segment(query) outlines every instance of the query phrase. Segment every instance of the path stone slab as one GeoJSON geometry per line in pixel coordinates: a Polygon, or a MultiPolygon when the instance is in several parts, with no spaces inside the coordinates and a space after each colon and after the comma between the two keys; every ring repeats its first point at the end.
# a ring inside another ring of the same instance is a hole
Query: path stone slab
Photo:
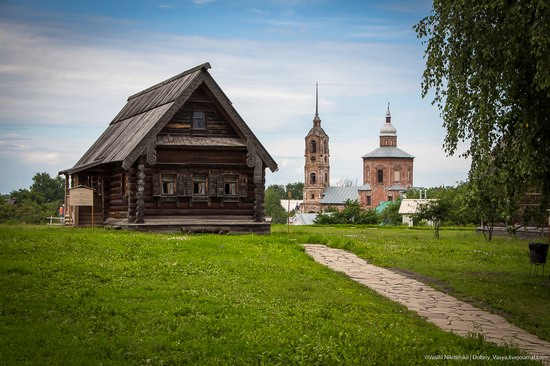
{"type": "Polygon", "coordinates": [[[344,273],[352,279],[368,287],[386,297],[401,304],[442,329],[446,331],[451,331],[462,336],[481,334],[488,341],[501,345],[506,345],[518,348],[533,356],[547,358],[542,364],[550,365],[550,342],[545,341],[509,323],[502,317],[476,308],[469,304],[434,289],[428,285],[383,268],[375,266],[351,253],[317,244],[304,244],[305,250],[314,260],[336,271],[344,273]]]}

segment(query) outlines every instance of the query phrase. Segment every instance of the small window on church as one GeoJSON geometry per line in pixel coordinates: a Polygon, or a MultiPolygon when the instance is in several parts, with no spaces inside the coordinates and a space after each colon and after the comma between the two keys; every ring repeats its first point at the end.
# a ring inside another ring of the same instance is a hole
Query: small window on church
{"type": "Polygon", "coordinates": [[[192,123],[193,129],[205,129],[206,127],[205,113],[203,112],[194,112],[193,115],[193,125],[192,123]]]}
{"type": "Polygon", "coordinates": [[[312,140],[310,144],[310,153],[316,153],[317,151],[317,145],[315,140],[312,140]]]}
{"type": "Polygon", "coordinates": [[[311,195],[311,199],[314,200],[315,199],[315,195],[313,192],[311,195]]]}
{"type": "Polygon", "coordinates": [[[310,184],[316,184],[316,175],[313,171],[311,174],[310,172],[310,184]]]}
{"type": "Polygon", "coordinates": [[[377,170],[377,182],[379,183],[383,183],[384,179],[384,177],[383,170],[381,169],[379,170],[377,170]]]}
{"type": "Polygon", "coordinates": [[[372,198],[371,196],[367,196],[367,206],[371,206],[372,204],[372,198]]]}

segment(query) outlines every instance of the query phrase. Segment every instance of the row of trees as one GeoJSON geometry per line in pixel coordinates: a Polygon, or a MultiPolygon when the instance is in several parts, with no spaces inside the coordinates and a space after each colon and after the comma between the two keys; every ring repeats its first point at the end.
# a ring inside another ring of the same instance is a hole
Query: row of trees
{"type": "MultiPolygon", "coordinates": [[[[300,182],[295,183],[290,183],[285,186],[283,185],[271,185],[266,189],[265,196],[265,209],[266,215],[272,218],[272,222],[277,223],[286,223],[288,218],[288,212],[282,207],[281,202],[282,199],[288,199],[289,193],[292,200],[299,200],[303,199],[303,192],[304,184],[300,182]]],[[[291,206],[291,210],[295,209],[291,206]]]]}
{"type": "Polygon", "coordinates": [[[53,216],[57,216],[59,212],[59,207],[63,204],[64,198],[64,179],[58,176],[53,178],[47,173],[36,173],[33,178],[33,182],[29,189],[19,189],[1,197],[0,201],[0,223],[17,223],[38,224],[46,222],[46,217],[53,216]]]}
{"type": "MultiPolygon", "coordinates": [[[[491,240],[494,226],[505,226],[513,233],[522,226],[532,226],[541,228],[545,226],[547,214],[541,200],[540,195],[534,195],[527,192],[522,192],[515,197],[514,211],[510,211],[511,203],[507,196],[508,192],[500,190],[493,185],[495,177],[488,177],[484,180],[479,180],[475,182],[463,182],[454,187],[437,187],[421,190],[413,189],[404,193],[407,198],[417,198],[426,197],[434,200],[422,205],[418,213],[414,218],[415,224],[429,223],[433,226],[435,236],[439,238],[439,230],[441,226],[466,226],[481,225],[487,228],[486,239],[491,240]]],[[[330,207],[324,212],[318,215],[315,224],[369,224],[400,225],[402,219],[398,212],[401,200],[389,204],[380,214],[373,210],[363,210],[358,202],[348,200],[342,212],[330,207]]],[[[272,217],[274,223],[286,223],[288,216],[286,211],[281,205],[280,200],[288,197],[287,193],[291,188],[300,189],[304,186],[300,183],[292,183],[285,187],[281,185],[270,186],[266,191],[266,214],[272,217]]],[[[298,192],[295,196],[302,197],[298,192]]]]}

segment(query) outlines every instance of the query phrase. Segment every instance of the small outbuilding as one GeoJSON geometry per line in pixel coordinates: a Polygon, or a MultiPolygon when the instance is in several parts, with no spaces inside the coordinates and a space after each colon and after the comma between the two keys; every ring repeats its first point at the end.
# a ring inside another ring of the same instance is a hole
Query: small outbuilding
{"type": "Polygon", "coordinates": [[[221,232],[243,232],[270,233],[270,224],[264,220],[265,169],[269,168],[273,172],[277,170],[277,164],[234,108],[231,102],[209,73],[210,64],[205,63],[159,83],[129,97],[126,104],[103,133],[73,167],[59,172],[66,177],[65,214],[66,222],[76,226],[99,225],[119,226],[124,228],[161,231],[221,232]],[[93,189],[93,203],[89,205],[70,205],[70,188],[84,186],[93,189]]]}
{"type": "Polygon", "coordinates": [[[418,213],[421,206],[422,205],[432,201],[436,201],[436,199],[402,199],[398,213],[402,216],[402,223],[411,227],[413,226],[413,221],[414,215],[418,213]]]}

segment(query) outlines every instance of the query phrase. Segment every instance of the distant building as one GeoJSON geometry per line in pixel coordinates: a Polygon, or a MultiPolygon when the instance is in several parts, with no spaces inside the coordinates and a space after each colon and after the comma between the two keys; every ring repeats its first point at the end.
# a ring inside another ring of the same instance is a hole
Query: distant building
{"type": "Polygon", "coordinates": [[[414,157],[397,147],[397,132],[391,121],[391,116],[388,103],[385,123],[381,129],[379,137],[380,145],[377,149],[363,156],[363,185],[348,187],[330,187],[329,137],[321,127],[321,120],[318,113],[318,86],[316,92],[316,104],[313,125],[305,139],[305,154],[303,203],[300,207],[301,213],[315,213],[323,211],[330,207],[342,210],[347,200],[357,200],[364,209],[378,208],[384,202],[396,200],[404,190],[411,188],[413,183],[413,165],[414,157]]]}
{"type": "Polygon", "coordinates": [[[402,223],[411,227],[413,226],[413,219],[415,214],[419,213],[420,206],[428,202],[437,201],[434,199],[402,199],[398,213],[402,216],[402,223]]]}
{"type": "Polygon", "coordinates": [[[318,113],[318,87],[316,84],[316,104],[315,115],[313,121],[313,126],[305,138],[305,155],[304,178],[303,201],[301,207],[301,211],[305,213],[321,212],[321,200],[326,189],[330,184],[330,165],[329,138],[321,126],[321,120],[318,113]]]}
{"type": "Polygon", "coordinates": [[[388,103],[385,125],[381,128],[379,137],[380,145],[377,149],[363,156],[363,188],[359,192],[361,197],[360,202],[366,208],[373,208],[378,206],[382,202],[396,200],[404,190],[411,188],[413,184],[413,166],[414,156],[411,155],[397,147],[397,133],[396,129],[391,122],[391,116],[388,103]]]}

